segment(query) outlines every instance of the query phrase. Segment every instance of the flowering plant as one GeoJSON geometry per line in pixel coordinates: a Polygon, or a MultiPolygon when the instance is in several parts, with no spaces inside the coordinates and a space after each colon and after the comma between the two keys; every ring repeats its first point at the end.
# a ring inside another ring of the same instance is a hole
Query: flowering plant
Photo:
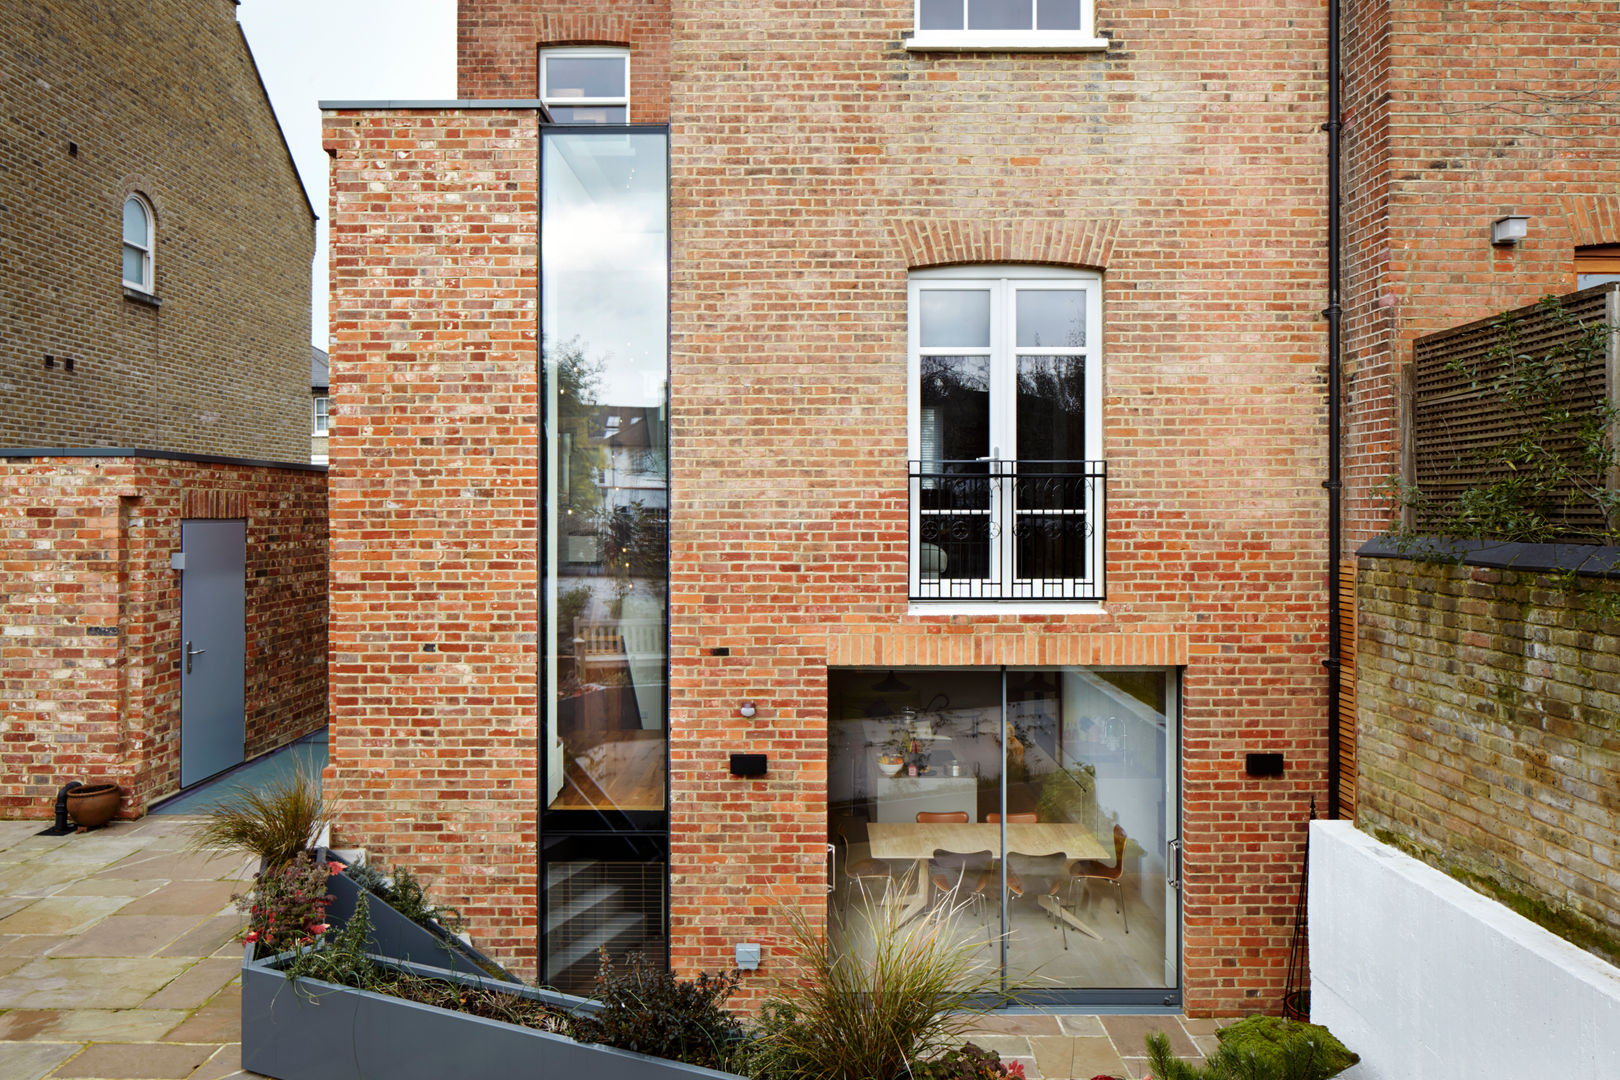
{"type": "Polygon", "coordinates": [[[957,1049],[950,1050],[938,1058],[923,1062],[914,1062],[911,1066],[911,1074],[914,1080],[1024,1080],[1025,1075],[1023,1063],[1016,1061],[1002,1062],[996,1052],[983,1049],[970,1042],[957,1049]]]}
{"type": "Polygon", "coordinates": [[[282,865],[267,868],[256,875],[252,892],[235,897],[238,909],[248,914],[248,928],[243,940],[258,944],[261,952],[311,945],[330,928],[325,920],[325,911],[335,898],[325,890],[328,877],[342,870],[341,863],[317,861],[305,851],[282,865]]]}

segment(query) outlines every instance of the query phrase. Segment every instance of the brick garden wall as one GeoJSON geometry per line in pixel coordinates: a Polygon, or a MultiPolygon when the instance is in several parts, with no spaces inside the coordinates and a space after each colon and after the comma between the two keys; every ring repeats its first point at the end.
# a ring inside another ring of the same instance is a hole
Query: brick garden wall
{"type": "Polygon", "coordinates": [[[330,470],[331,484],[331,776],[346,793],[337,835],[427,877],[436,900],[461,908],[483,948],[521,972],[535,973],[537,822],[536,721],[537,483],[536,295],[538,128],[535,111],[337,112],[326,116],[324,139],[331,156],[332,305],[330,470]]]}
{"type": "Polygon", "coordinates": [[[1415,337],[1535,302],[1545,295],[1574,291],[1574,247],[1620,243],[1620,202],[1611,165],[1620,149],[1620,88],[1611,77],[1620,59],[1620,23],[1605,0],[1506,0],[1482,5],[1443,0],[1351,0],[1345,6],[1345,458],[1347,543],[1352,547],[1383,529],[1391,510],[1374,489],[1399,469],[1397,389],[1415,337]],[[1490,222],[1509,213],[1529,216],[1529,237],[1513,248],[1490,245],[1490,222]]]}
{"type": "Polygon", "coordinates": [[[229,0],[78,0],[71,4],[18,0],[0,8],[0,206],[0,447],[134,447],[294,462],[308,461],[310,298],[314,221],[229,0]],[[154,302],[126,296],[120,273],[123,203],[133,191],[149,199],[155,213],[154,302]]]}
{"type": "Polygon", "coordinates": [[[314,470],[133,458],[0,459],[0,817],[50,817],[57,788],[69,780],[114,779],[125,789],[124,816],[139,816],[150,802],[179,789],[180,685],[180,583],[168,559],[181,546],[181,521],[188,518],[246,519],[246,756],[255,756],[321,727],[326,719],[326,476],[314,470]]]}
{"type": "Polygon", "coordinates": [[[1620,787],[1620,742],[1614,733],[1620,710],[1620,582],[1583,577],[1575,590],[1535,573],[1365,557],[1360,564],[1358,665],[1360,759],[1358,827],[1399,843],[1439,866],[1488,878],[1509,894],[1532,898],[1620,942],[1620,831],[1615,827],[1620,787]]]}

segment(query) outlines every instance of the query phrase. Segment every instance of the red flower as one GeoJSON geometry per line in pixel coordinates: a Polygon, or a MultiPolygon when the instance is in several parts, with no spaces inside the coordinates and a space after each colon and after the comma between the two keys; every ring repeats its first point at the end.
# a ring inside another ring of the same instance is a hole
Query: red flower
{"type": "Polygon", "coordinates": [[[255,942],[259,937],[258,931],[251,931],[246,934],[243,940],[249,943],[255,942]]]}
{"type": "Polygon", "coordinates": [[[329,924],[323,922],[315,924],[309,927],[310,931],[315,934],[320,934],[326,932],[329,928],[329,924]]]}
{"type": "Polygon", "coordinates": [[[1016,1061],[1012,1061],[1005,1064],[1008,1075],[1024,1080],[1025,1075],[1023,1063],[1016,1061]]]}

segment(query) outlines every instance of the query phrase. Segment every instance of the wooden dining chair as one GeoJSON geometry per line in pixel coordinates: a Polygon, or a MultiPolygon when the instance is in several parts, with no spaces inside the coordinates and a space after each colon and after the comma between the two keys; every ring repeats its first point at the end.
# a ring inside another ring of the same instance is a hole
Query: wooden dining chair
{"type": "MultiPolygon", "coordinates": [[[[1008,865],[1007,872],[1007,890],[1009,899],[1021,898],[1025,891],[1020,877],[1008,865]]],[[[1039,817],[1036,811],[1008,813],[1007,824],[1017,824],[1038,823],[1039,817]]],[[[991,884],[1000,879],[1000,867],[993,864],[988,873],[991,884]]],[[[986,815],[986,823],[999,824],[1002,819],[999,813],[992,812],[986,815]]]]}
{"type": "MultiPolygon", "coordinates": [[[[1121,879],[1123,871],[1123,853],[1128,837],[1122,826],[1115,825],[1113,831],[1115,851],[1115,860],[1111,866],[1098,860],[1077,860],[1068,868],[1071,904],[1073,886],[1095,879],[1109,882],[1115,890],[1117,911],[1121,914],[1125,931],[1128,935],[1128,916],[1123,901],[1123,889],[1121,879]]],[[[1052,887],[1052,895],[1056,894],[1062,882],[1055,882],[1052,887]]]]}
{"type": "Polygon", "coordinates": [[[840,822],[835,836],[841,841],[844,854],[845,902],[846,907],[857,887],[869,905],[875,891],[877,900],[885,900],[894,885],[894,869],[889,862],[868,857],[859,859],[851,859],[852,846],[846,823],[840,822]]]}
{"type": "MultiPolygon", "coordinates": [[[[941,849],[936,851],[928,866],[929,881],[945,897],[952,897],[958,893],[966,876],[968,864],[966,860],[991,855],[988,851],[981,853],[958,853],[941,849]]],[[[971,824],[971,815],[965,811],[917,811],[915,817],[918,824],[971,824]]]]}

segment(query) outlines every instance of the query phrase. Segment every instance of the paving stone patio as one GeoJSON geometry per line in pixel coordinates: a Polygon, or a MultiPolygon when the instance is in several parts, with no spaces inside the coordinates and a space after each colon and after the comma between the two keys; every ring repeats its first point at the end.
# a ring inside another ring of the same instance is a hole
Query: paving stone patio
{"type": "Polygon", "coordinates": [[[118,823],[92,833],[47,838],[37,835],[47,822],[0,821],[0,1077],[11,1080],[55,1078],[93,1080],[216,1080],[254,1076],[239,1069],[239,916],[230,898],[252,874],[246,858],[209,858],[183,852],[192,818],[151,817],[135,823],[118,823]]]}
{"type": "MultiPolygon", "coordinates": [[[[252,875],[246,858],[208,858],[183,852],[190,817],[159,815],[67,837],[38,837],[46,822],[0,821],[0,1078],[7,1080],[219,1080],[257,1076],[240,1069],[240,947],[234,939],[241,922],[230,899],[252,875]]],[[[1143,1037],[1148,1030],[1165,1030],[1180,1055],[1193,1056],[1213,1050],[1216,1023],[1175,1016],[998,1014],[975,1021],[969,1039],[1023,1065],[1030,1080],[1089,1080],[1097,1075],[1144,1077],[1143,1037]]]]}

